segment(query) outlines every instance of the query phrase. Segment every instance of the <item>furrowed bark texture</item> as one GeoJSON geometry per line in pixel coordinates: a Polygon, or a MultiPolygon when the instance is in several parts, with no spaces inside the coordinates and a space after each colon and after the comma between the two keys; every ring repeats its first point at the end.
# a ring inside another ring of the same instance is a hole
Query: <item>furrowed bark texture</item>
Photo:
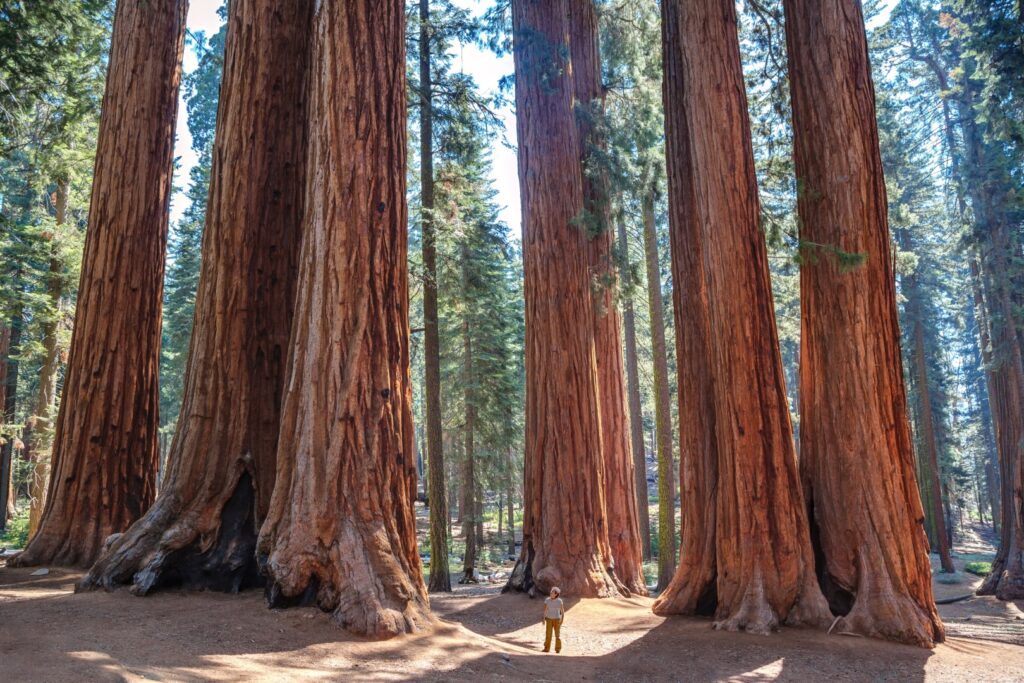
{"type": "Polygon", "coordinates": [[[169,584],[233,592],[262,583],[255,562],[255,537],[267,511],[274,485],[277,438],[300,241],[305,164],[305,86],[311,9],[304,0],[237,0],[230,3],[228,31],[199,286],[182,405],[159,498],[145,516],[112,543],[80,583],[81,589],[130,584],[138,595],[169,584]]]}
{"type": "Polygon", "coordinates": [[[445,486],[441,400],[440,395],[440,346],[438,324],[438,304],[436,254],[436,232],[434,226],[433,129],[433,101],[431,76],[432,32],[430,25],[430,0],[419,0],[420,39],[419,54],[420,93],[420,128],[422,257],[424,272],[423,292],[425,397],[426,405],[426,444],[428,464],[428,490],[431,556],[429,586],[431,592],[451,592],[451,583],[448,564],[448,509],[445,486]]]}
{"type": "Polygon", "coordinates": [[[426,627],[431,621],[418,551],[413,508],[416,490],[410,379],[405,181],[406,135],[404,8],[400,0],[322,0],[314,17],[308,121],[309,147],[303,238],[278,449],[276,486],[256,550],[268,582],[267,595],[271,607],[310,602],[331,613],[336,621],[356,634],[382,638],[426,627]]]}
{"type": "Polygon", "coordinates": [[[903,376],[886,201],[863,19],[858,0],[785,0],[793,121],[801,237],[805,247],[801,278],[801,467],[815,528],[819,580],[834,612],[843,615],[842,629],[929,647],[943,639],[943,628],[934,605],[923,512],[916,480],[903,376]],[[831,250],[865,255],[866,263],[852,269],[843,267],[831,250]]]}
{"type": "Polygon", "coordinates": [[[102,112],[75,323],[52,453],[52,476],[39,532],[12,564],[20,566],[43,564],[86,567],[92,563],[109,535],[124,530],[147,510],[154,499],[158,457],[158,376],[162,292],[174,135],[187,0],[120,0],[117,5],[102,112]]]}
{"type": "Polygon", "coordinates": [[[614,232],[611,224],[608,174],[593,157],[605,145],[596,127],[604,113],[604,90],[602,82],[597,17],[593,0],[570,0],[570,41],[584,209],[590,235],[588,246],[593,303],[595,352],[597,364],[608,530],[616,578],[632,593],[646,595],[636,496],[633,489],[634,469],[626,407],[626,394],[621,336],[621,321],[616,301],[617,275],[614,257],[614,232]]]}
{"type": "MultiPolygon", "coordinates": [[[[694,470],[703,467],[696,481],[718,478],[712,492],[687,505],[687,517],[697,504],[714,504],[714,514],[700,511],[709,526],[695,528],[690,519],[686,525],[685,552],[713,536],[714,565],[708,569],[705,558],[684,558],[671,584],[654,605],[659,614],[705,612],[713,602],[717,628],[765,633],[781,624],[822,624],[828,619],[827,607],[813,576],[814,561],[800,487],[773,310],[766,249],[759,225],[759,207],[734,7],[730,0],[696,3],[667,0],[663,3],[666,71],[665,90],[666,118],[678,122],[667,130],[673,217],[677,222],[684,211],[691,214],[672,226],[674,271],[681,274],[684,261],[697,253],[702,284],[685,279],[678,284],[683,299],[696,299],[690,306],[702,311],[702,319],[682,318],[676,323],[688,339],[700,334],[709,368],[695,378],[689,374],[695,359],[680,371],[681,394],[696,404],[701,393],[709,390],[714,421],[714,457],[702,459],[704,444],[694,453],[684,454],[684,493],[693,488],[694,470]],[[686,134],[689,143],[681,146],[672,136],[686,134]],[[677,185],[681,175],[690,174],[689,184],[677,185]],[[708,573],[714,574],[713,595],[708,573]]],[[[683,406],[682,432],[691,429],[689,407],[683,406]]],[[[691,449],[696,438],[690,435],[683,443],[691,449]]],[[[690,349],[682,343],[680,359],[690,349]]]]}
{"type": "MultiPolygon", "coordinates": [[[[638,520],[642,557],[645,561],[651,558],[651,547],[647,475],[642,418],[641,398],[639,384],[635,316],[632,297],[625,297],[623,304],[624,352],[627,381],[627,390],[630,424],[630,433],[634,466],[635,494],[637,502],[638,520]]],[[[624,218],[620,215],[618,219],[618,233],[619,247],[622,257],[621,271],[623,277],[629,271],[628,244],[624,218]]]]}
{"type": "Polygon", "coordinates": [[[613,596],[627,589],[614,576],[604,492],[605,471],[599,413],[601,405],[594,337],[594,316],[586,231],[573,220],[580,216],[584,203],[579,155],[579,138],[575,118],[567,0],[515,0],[512,5],[515,46],[516,98],[520,180],[522,191],[526,335],[525,353],[527,394],[523,551],[506,589],[547,592],[552,586],[560,586],[568,597],[613,596]]]}

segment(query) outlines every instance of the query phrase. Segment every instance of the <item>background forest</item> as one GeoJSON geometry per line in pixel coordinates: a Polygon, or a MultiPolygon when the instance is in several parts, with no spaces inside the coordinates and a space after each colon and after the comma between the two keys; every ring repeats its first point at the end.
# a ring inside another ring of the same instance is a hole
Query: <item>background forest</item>
{"type": "MultiPolygon", "coordinates": [[[[949,551],[963,536],[1001,532],[1001,473],[996,421],[1019,420],[1000,391],[1000,368],[1011,360],[991,330],[1021,324],[1021,241],[1024,236],[1024,39],[1020,4],[1011,0],[865,2],[897,280],[903,361],[912,414],[917,472],[930,542],[944,570],[954,571],[949,551]],[[996,269],[990,265],[992,243],[1011,245],[996,269]],[[1007,306],[991,300],[1006,292],[1007,306]]],[[[495,149],[516,137],[501,112],[511,107],[512,75],[484,84],[465,71],[459,50],[468,44],[502,55],[511,50],[509,3],[420,0],[407,5],[409,250],[415,438],[421,501],[430,505],[433,534],[421,531],[421,553],[430,566],[431,588],[441,588],[440,554],[457,580],[501,579],[514,560],[522,516],[525,401],[523,269],[519,225],[509,225],[496,188],[495,149]]],[[[0,470],[0,545],[22,546],[37,527],[47,487],[52,422],[59,403],[75,306],[113,8],[107,0],[4,1],[0,5],[0,398],[3,407],[0,470]]],[[[600,0],[599,12],[605,109],[587,123],[602,132],[606,145],[590,156],[588,173],[610,179],[617,279],[592,285],[612,288],[608,303],[621,311],[632,446],[636,461],[645,580],[665,587],[677,558],[679,427],[668,230],[658,4],[642,0],[600,0]]],[[[799,431],[800,265],[822,247],[799,241],[789,89],[781,2],[744,0],[738,4],[744,69],[781,350],[793,423],[799,431]]],[[[176,190],[182,216],[172,225],[163,297],[159,411],[164,457],[181,406],[202,249],[225,40],[225,30],[188,34],[196,65],[181,83],[196,162],[176,190]]],[[[849,269],[861,267],[861,254],[836,253],[849,269]]],[[[970,570],[987,574],[990,555],[969,561],[970,570]]]]}

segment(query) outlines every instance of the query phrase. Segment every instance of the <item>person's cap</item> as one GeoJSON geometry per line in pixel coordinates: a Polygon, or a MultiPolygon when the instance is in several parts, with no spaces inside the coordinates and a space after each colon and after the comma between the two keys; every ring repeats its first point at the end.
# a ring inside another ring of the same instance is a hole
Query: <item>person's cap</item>
{"type": "Polygon", "coordinates": [[[553,587],[551,590],[557,594],[560,595],[561,591],[560,588],[556,587],[553,587]]]}

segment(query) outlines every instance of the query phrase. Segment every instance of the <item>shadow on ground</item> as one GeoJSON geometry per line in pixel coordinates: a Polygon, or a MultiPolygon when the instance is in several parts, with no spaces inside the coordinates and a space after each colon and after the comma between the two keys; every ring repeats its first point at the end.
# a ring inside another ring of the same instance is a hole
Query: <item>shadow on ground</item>
{"type": "Polygon", "coordinates": [[[660,618],[650,612],[648,599],[568,601],[561,655],[540,653],[542,601],[517,594],[459,593],[432,598],[435,611],[441,619],[435,631],[378,643],[349,636],[315,608],[268,611],[259,592],[236,594],[166,592],[138,599],[127,592],[72,594],[75,573],[56,570],[45,577],[32,577],[29,569],[0,569],[0,678],[13,681],[194,680],[496,681],[509,680],[590,681],[923,681],[1014,681],[1024,669],[1024,648],[956,639],[934,651],[792,628],[767,637],[714,632],[706,619],[660,618]]]}

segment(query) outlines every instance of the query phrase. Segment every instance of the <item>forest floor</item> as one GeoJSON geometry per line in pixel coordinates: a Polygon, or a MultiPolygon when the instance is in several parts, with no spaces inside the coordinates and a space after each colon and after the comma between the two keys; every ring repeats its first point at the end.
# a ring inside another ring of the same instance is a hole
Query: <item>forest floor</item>
{"type": "MultiPolygon", "coordinates": [[[[235,595],[170,591],[139,599],[126,591],[74,595],[73,584],[80,574],[56,569],[35,577],[31,569],[4,569],[0,559],[0,680],[21,681],[259,680],[430,681],[940,681],[958,682],[1021,681],[1024,671],[1024,602],[1007,603],[976,597],[939,607],[950,638],[932,651],[869,639],[787,628],[767,637],[713,631],[705,618],[661,618],[650,612],[650,600],[567,600],[562,654],[542,654],[541,602],[522,595],[500,595],[500,583],[460,586],[450,595],[432,596],[432,607],[439,619],[433,631],[379,643],[349,636],[315,607],[268,611],[258,590],[235,595]]],[[[968,528],[956,558],[959,570],[971,558],[991,555],[990,541],[981,527],[968,528]]],[[[936,578],[937,598],[969,594],[978,577],[960,572],[936,578]]]]}

